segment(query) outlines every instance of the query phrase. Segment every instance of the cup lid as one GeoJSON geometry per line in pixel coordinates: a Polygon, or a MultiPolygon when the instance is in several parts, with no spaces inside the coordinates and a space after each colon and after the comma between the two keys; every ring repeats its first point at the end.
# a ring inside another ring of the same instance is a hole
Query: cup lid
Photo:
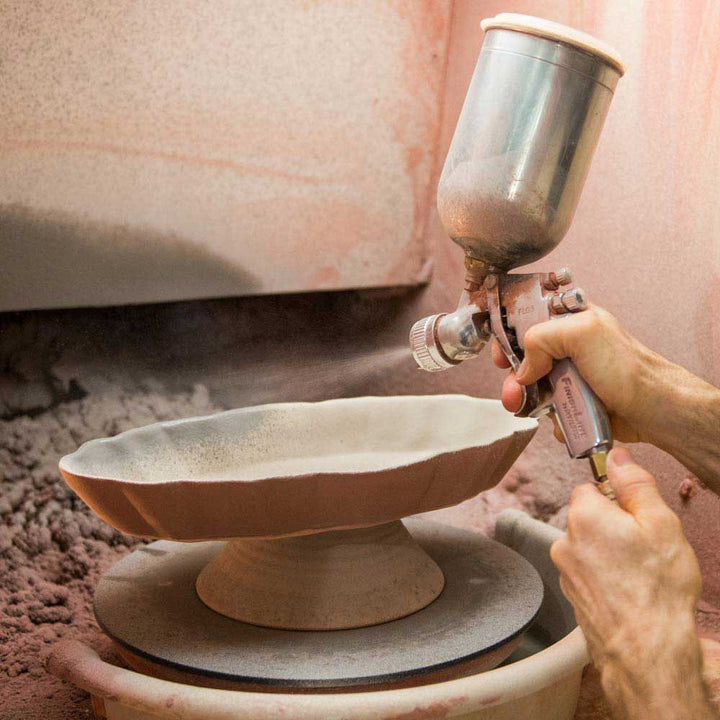
{"type": "Polygon", "coordinates": [[[529,15],[510,13],[502,13],[492,18],[484,19],[481,24],[482,29],[486,32],[492,29],[503,29],[519,31],[568,44],[599,57],[620,73],[621,77],[625,72],[625,66],[618,52],[609,45],[588,34],[558,23],[529,15]]]}

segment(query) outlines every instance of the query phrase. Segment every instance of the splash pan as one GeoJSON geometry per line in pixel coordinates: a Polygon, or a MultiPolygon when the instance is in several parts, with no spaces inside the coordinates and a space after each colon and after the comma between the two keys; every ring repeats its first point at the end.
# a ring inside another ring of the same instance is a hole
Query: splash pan
{"type": "Polygon", "coordinates": [[[376,525],[426,511],[457,504],[497,484],[533,436],[537,422],[509,415],[498,402],[456,395],[434,396],[367,397],[311,403],[286,403],[246,408],[204,417],[155,424],[122,433],[112,438],[89,441],[59,462],[65,481],[101,518],[121,531],[137,536],[184,541],[257,537],[278,537],[376,525]]]}
{"type": "MultiPolygon", "coordinates": [[[[331,717],[352,720],[449,717],[478,720],[516,720],[523,717],[538,720],[571,720],[575,714],[583,666],[589,661],[584,639],[575,622],[572,609],[559,588],[557,571],[549,556],[550,545],[561,535],[560,531],[527,517],[522,512],[507,510],[498,517],[496,539],[526,559],[540,573],[546,592],[536,621],[505,665],[488,671],[466,673],[466,664],[453,665],[454,672],[430,683],[396,690],[390,685],[375,685],[372,692],[250,692],[238,687],[234,692],[186,684],[170,673],[163,680],[106,663],[89,648],[73,640],[62,640],[53,647],[47,663],[51,673],[90,691],[99,716],[114,720],[156,720],[179,717],[179,707],[185,720],[277,720],[282,717],[297,720],[324,720],[331,717]]],[[[427,636],[405,636],[396,639],[391,652],[411,653],[414,642],[431,642],[427,636]]],[[[326,650],[328,667],[336,656],[340,664],[355,662],[351,654],[332,655],[326,650]]],[[[376,671],[385,657],[370,657],[369,669],[376,671]]],[[[302,642],[292,648],[292,653],[302,656],[306,649],[302,642]]],[[[141,580],[144,588],[153,582],[153,574],[145,574],[141,580]]],[[[162,563],[162,556],[146,554],[147,561],[162,563]]],[[[466,586],[473,594],[481,590],[475,582],[466,586]]],[[[183,546],[182,553],[198,552],[200,548],[183,546]]],[[[426,653],[426,662],[436,661],[435,652],[426,653]]],[[[239,663],[247,663],[247,656],[238,651],[239,663]]],[[[451,538],[447,549],[459,547],[455,539],[451,538]]],[[[116,583],[127,597],[126,582],[116,583]]],[[[271,653],[271,643],[257,649],[271,653]]],[[[450,625],[445,612],[441,616],[449,631],[450,625]]],[[[164,580],[162,575],[154,577],[158,585],[164,580]]],[[[179,638],[183,627],[173,629],[179,638]]],[[[470,606],[477,609],[477,599],[470,606]]],[[[290,653],[283,651],[288,661],[290,653]]]]}

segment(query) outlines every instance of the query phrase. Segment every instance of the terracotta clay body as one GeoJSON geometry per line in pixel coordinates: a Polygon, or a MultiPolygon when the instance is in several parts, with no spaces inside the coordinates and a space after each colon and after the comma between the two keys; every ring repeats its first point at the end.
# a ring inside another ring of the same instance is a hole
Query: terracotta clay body
{"type": "Polygon", "coordinates": [[[334,531],[306,536],[280,539],[238,539],[229,542],[201,572],[197,581],[197,593],[205,604],[224,615],[249,623],[268,627],[307,630],[321,630],[363,627],[393,620],[418,611],[436,599],[444,587],[443,572],[417,543],[399,520],[392,523],[363,529],[334,531]]]}

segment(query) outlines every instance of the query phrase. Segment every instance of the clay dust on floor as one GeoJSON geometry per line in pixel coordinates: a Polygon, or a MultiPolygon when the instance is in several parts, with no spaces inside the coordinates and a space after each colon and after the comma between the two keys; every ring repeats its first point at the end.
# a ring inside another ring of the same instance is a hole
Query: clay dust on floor
{"type": "Polygon", "coordinates": [[[66,636],[84,640],[106,657],[112,655],[109,643],[98,630],[92,614],[92,592],[101,574],[140,541],[119,533],[98,519],[62,482],[57,467],[58,459],[88,439],[110,435],[152,422],[213,412],[220,409],[211,405],[206,392],[200,385],[194,392],[168,396],[156,388],[130,393],[120,391],[59,405],[33,417],[23,416],[0,423],[0,667],[0,720],[28,720],[32,718],[72,720],[92,717],[87,693],[60,682],[45,672],[43,661],[54,641],[66,636]]]}

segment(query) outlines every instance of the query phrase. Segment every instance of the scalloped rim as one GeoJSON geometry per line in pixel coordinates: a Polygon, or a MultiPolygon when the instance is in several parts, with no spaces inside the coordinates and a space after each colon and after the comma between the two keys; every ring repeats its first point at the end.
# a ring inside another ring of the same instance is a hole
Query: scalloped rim
{"type": "MultiPolygon", "coordinates": [[[[332,404],[352,404],[369,401],[383,403],[402,401],[431,400],[465,402],[498,409],[502,407],[500,401],[484,398],[476,398],[461,394],[443,394],[437,395],[363,396],[352,398],[343,398],[314,402],[288,402],[251,406],[206,415],[159,422],[127,430],[110,437],[98,438],[85,442],[76,450],[62,457],[59,462],[60,471],[76,477],[113,482],[130,483],[134,485],[157,485],[158,481],[145,481],[84,472],[77,463],[81,463],[84,455],[103,444],[121,445],[123,440],[152,430],[184,425],[216,422],[225,417],[259,413],[263,414],[287,408],[296,408],[306,406],[320,407],[332,404]]],[[[245,480],[202,478],[204,479],[182,478],[162,481],[162,484],[208,482],[220,483],[227,482],[259,482],[272,479],[292,479],[320,475],[347,475],[368,474],[386,471],[392,468],[406,467],[451,453],[475,447],[487,447],[504,436],[499,435],[485,442],[477,441],[424,451],[417,451],[409,462],[384,464],[371,469],[355,471],[311,471],[306,473],[275,475],[245,480]]],[[[535,431],[538,426],[537,420],[530,418],[519,418],[506,413],[509,421],[518,425],[507,434],[526,431],[535,431]]]]}

